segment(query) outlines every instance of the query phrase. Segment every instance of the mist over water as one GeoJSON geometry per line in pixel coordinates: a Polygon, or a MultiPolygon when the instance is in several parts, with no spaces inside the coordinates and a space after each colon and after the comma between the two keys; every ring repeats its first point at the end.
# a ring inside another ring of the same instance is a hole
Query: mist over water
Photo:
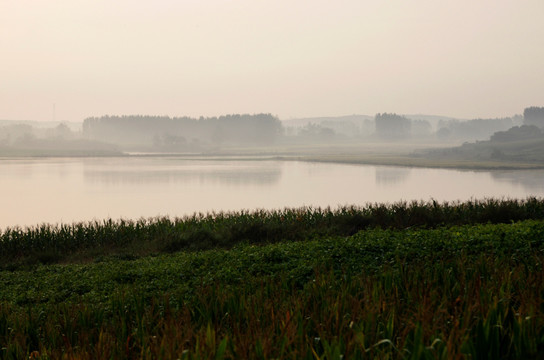
{"type": "Polygon", "coordinates": [[[354,165],[266,160],[191,160],[175,158],[157,158],[132,157],[128,158],[94,158],[34,160],[5,160],[0,165],[0,196],[4,205],[0,211],[0,228],[36,225],[42,223],[66,223],[114,218],[136,219],[159,216],[179,217],[199,212],[248,210],[308,206],[319,207],[347,205],[364,205],[368,203],[425,200],[449,201],[500,197],[523,198],[529,196],[544,197],[544,170],[504,171],[470,171],[384,166],[354,165]]]}

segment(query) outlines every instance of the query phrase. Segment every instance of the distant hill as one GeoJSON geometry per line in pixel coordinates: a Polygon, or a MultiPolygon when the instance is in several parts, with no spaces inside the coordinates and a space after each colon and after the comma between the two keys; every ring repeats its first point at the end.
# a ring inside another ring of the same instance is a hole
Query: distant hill
{"type": "Polygon", "coordinates": [[[533,125],[524,125],[522,126],[515,126],[506,131],[499,131],[492,135],[489,140],[466,143],[460,146],[451,148],[429,150],[423,151],[423,156],[438,159],[474,160],[475,161],[492,161],[518,163],[532,163],[544,165],[544,131],[533,125]]]}

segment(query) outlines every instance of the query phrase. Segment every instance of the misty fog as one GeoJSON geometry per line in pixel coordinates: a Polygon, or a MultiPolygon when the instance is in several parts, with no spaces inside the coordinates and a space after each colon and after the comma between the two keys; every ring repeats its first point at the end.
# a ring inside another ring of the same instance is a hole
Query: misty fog
{"type": "MultiPolygon", "coordinates": [[[[329,153],[335,147],[368,146],[370,151],[394,152],[398,144],[406,144],[405,149],[412,148],[453,147],[468,143],[483,142],[495,139],[502,132],[521,126],[538,126],[540,113],[531,116],[530,109],[542,109],[534,107],[526,109],[527,114],[501,118],[464,120],[447,117],[420,115],[400,115],[393,113],[379,113],[374,116],[360,115],[282,120],[270,114],[256,114],[228,115],[210,118],[201,118],[135,115],[89,117],[78,123],[49,123],[49,128],[37,122],[0,121],[0,156],[83,156],[120,155],[130,153],[169,153],[188,154],[259,153],[294,154],[307,152],[313,149],[319,153],[329,153]]],[[[360,153],[362,149],[353,149],[346,152],[360,153]]]]}
{"type": "Polygon", "coordinates": [[[504,118],[463,120],[449,117],[387,113],[282,120],[272,114],[232,115],[204,118],[132,115],[90,117],[81,122],[56,122],[44,123],[12,121],[0,121],[0,186],[2,198],[19,205],[6,210],[2,226],[34,225],[43,222],[87,221],[99,218],[134,218],[160,216],[185,216],[195,212],[267,209],[306,206],[334,207],[343,205],[408,200],[465,200],[484,197],[520,197],[544,195],[541,183],[544,151],[544,108],[528,107],[522,114],[504,118]],[[428,169],[429,167],[449,167],[453,170],[428,169]]]}

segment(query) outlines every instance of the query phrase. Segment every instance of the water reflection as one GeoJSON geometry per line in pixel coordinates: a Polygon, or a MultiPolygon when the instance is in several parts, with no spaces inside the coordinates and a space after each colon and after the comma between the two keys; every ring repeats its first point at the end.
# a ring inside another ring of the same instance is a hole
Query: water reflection
{"type": "Polygon", "coordinates": [[[544,170],[512,171],[463,171],[455,170],[323,163],[287,162],[268,160],[190,160],[175,158],[107,158],[103,159],[32,159],[18,161],[0,160],[0,197],[5,205],[0,208],[0,229],[10,226],[79,221],[110,218],[136,218],[164,215],[175,217],[193,214],[194,212],[251,210],[306,206],[321,207],[344,205],[364,205],[368,203],[389,203],[405,200],[463,201],[473,198],[496,197],[524,198],[528,196],[544,196],[544,170]]]}
{"type": "Polygon", "coordinates": [[[7,179],[29,179],[33,177],[43,176],[44,174],[53,175],[57,175],[61,177],[67,176],[74,164],[69,159],[44,159],[40,161],[36,161],[35,159],[21,159],[16,160],[0,160],[0,177],[7,179]]]}
{"type": "Polygon", "coordinates": [[[393,167],[380,166],[376,167],[375,178],[376,184],[383,186],[393,186],[407,181],[410,175],[411,169],[406,167],[393,167]]]}
{"type": "Polygon", "coordinates": [[[516,186],[520,186],[529,192],[544,192],[544,170],[512,170],[510,171],[495,171],[491,172],[491,176],[495,181],[499,182],[508,183],[516,186]]]}
{"type": "Polygon", "coordinates": [[[86,182],[113,185],[147,185],[199,183],[204,184],[220,184],[232,186],[242,186],[255,185],[259,186],[272,185],[278,182],[282,175],[281,163],[275,162],[251,162],[247,161],[235,162],[215,162],[211,164],[205,161],[183,161],[179,163],[172,162],[165,164],[150,164],[146,162],[137,163],[132,161],[120,166],[106,166],[91,164],[85,167],[83,175],[86,182]]]}

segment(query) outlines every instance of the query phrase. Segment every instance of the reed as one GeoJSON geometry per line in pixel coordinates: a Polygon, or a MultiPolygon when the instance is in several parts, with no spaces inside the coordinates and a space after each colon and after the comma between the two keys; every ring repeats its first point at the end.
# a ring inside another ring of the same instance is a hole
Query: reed
{"type": "Polygon", "coordinates": [[[0,233],[0,260],[4,269],[12,269],[22,266],[63,262],[88,261],[104,256],[115,254],[121,257],[134,257],[181,251],[194,251],[218,248],[231,248],[239,243],[266,244],[287,241],[296,241],[334,236],[349,236],[366,229],[379,228],[385,229],[428,228],[466,224],[501,223],[544,218],[544,199],[528,198],[523,200],[509,199],[490,199],[461,202],[402,202],[391,204],[368,204],[364,207],[316,208],[309,207],[296,209],[243,211],[238,212],[198,214],[181,218],[171,218],[165,217],[134,220],[107,220],[82,223],[53,225],[47,224],[24,228],[8,228],[0,233]]]}

